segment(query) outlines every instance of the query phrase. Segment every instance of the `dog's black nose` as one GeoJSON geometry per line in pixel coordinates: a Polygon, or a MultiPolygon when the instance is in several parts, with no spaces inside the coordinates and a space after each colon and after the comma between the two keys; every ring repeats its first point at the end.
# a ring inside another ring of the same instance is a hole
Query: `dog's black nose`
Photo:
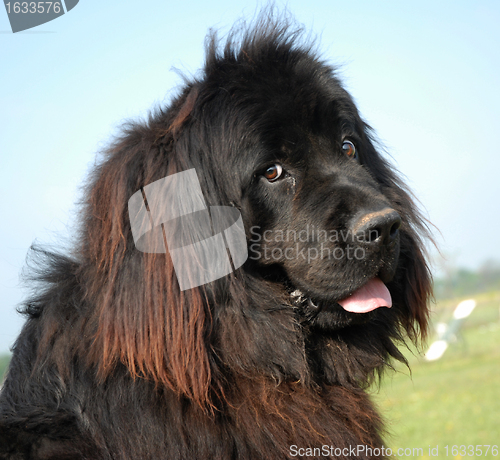
{"type": "Polygon", "coordinates": [[[398,235],[401,222],[401,217],[393,208],[385,208],[379,211],[369,212],[362,215],[357,218],[352,227],[352,232],[357,242],[368,244],[387,245],[394,241],[398,235]]]}

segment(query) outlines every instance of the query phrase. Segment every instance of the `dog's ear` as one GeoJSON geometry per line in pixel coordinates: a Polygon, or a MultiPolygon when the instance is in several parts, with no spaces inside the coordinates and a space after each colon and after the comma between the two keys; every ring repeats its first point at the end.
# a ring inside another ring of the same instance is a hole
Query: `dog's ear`
{"type": "Polygon", "coordinates": [[[424,218],[416,205],[416,201],[404,181],[400,179],[400,174],[380,155],[375,147],[371,128],[365,124],[365,144],[368,154],[363,157],[363,161],[379,183],[384,194],[389,200],[393,208],[400,214],[402,221],[400,229],[400,249],[399,268],[396,274],[396,278],[389,285],[394,303],[398,305],[399,321],[410,338],[416,343],[425,340],[428,331],[429,319],[429,303],[432,298],[432,277],[428,264],[425,244],[429,242],[435,244],[430,234],[429,228],[431,224],[424,218]]]}
{"type": "Polygon", "coordinates": [[[187,92],[180,102],[174,103],[173,115],[166,114],[157,126],[134,125],[129,127],[124,135],[107,154],[107,158],[95,172],[94,181],[90,184],[85,205],[81,256],[84,260],[81,276],[86,290],[87,300],[94,310],[91,327],[94,340],[86,358],[97,368],[98,375],[104,380],[120,365],[125,366],[133,377],[146,378],[186,396],[202,406],[209,404],[209,390],[212,377],[206,337],[211,322],[210,311],[202,288],[194,288],[181,291],[168,250],[142,252],[135,247],[128,207],[129,200],[138,190],[155,181],[184,170],[187,156],[177,144],[177,137],[194,104],[195,94],[187,92]]]}
{"type": "Polygon", "coordinates": [[[400,307],[403,311],[400,320],[408,335],[415,342],[424,341],[427,336],[429,323],[429,303],[432,297],[432,277],[426,259],[425,249],[419,229],[425,232],[424,222],[411,201],[404,208],[399,211],[404,223],[401,227],[401,237],[400,264],[402,268],[394,290],[398,291],[396,295],[400,298],[400,307]]]}

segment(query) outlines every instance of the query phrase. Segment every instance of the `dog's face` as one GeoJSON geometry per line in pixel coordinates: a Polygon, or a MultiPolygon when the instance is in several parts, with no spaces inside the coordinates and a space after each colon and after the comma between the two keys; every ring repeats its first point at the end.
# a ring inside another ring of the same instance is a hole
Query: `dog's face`
{"type": "Polygon", "coordinates": [[[284,286],[311,322],[332,328],[365,321],[376,313],[372,311],[381,306],[391,307],[391,297],[384,285],[393,279],[398,265],[401,218],[370,165],[380,160],[367,131],[350,96],[342,88],[330,69],[307,56],[271,70],[263,63],[232,69],[231,79],[219,83],[224,90],[220,92],[219,111],[228,115],[223,121],[219,118],[216,123],[228,126],[244,140],[225,155],[220,167],[230,169],[226,176],[238,177],[240,195],[236,201],[242,213],[249,243],[249,257],[247,267],[284,286]],[[235,100],[245,101],[244,111],[233,104],[235,100]]]}

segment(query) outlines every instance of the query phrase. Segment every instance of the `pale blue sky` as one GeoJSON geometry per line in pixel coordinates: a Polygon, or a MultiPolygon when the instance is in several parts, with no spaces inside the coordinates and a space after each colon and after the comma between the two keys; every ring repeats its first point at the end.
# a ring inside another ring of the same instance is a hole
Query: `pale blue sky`
{"type": "MultiPolygon", "coordinates": [[[[123,120],[145,116],[150,106],[166,103],[182,82],[174,68],[190,76],[203,65],[203,40],[210,26],[225,30],[239,17],[251,17],[262,2],[226,0],[180,2],[158,1],[83,0],[66,15],[29,31],[12,35],[5,10],[0,9],[0,216],[0,353],[12,345],[22,323],[14,309],[24,295],[18,279],[28,249],[33,240],[58,246],[62,236],[70,234],[81,183],[98,150],[105,148],[123,120]]],[[[441,230],[436,242],[454,264],[475,268],[488,257],[500,260],[499,228],[500,114],[500,1],[337,1],[293,0],[286,2],[291,13],[319,38],[323,58],[341,67],[340,76],[358,104],[363,116],[374,128],[424,206],[426,215],[441,230]]]]}

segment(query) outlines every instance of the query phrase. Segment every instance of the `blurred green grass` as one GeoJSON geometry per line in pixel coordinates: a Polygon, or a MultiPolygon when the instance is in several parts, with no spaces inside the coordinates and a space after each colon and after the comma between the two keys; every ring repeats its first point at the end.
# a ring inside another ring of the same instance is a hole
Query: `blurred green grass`
{"type": "Polygon", "coordinates": [[[10,355],[6,354],[2,355],[0,355],[0,385],[3,380],[3,377],[7,369],[8,364],[10,360],[10,355]]]}
{"type": "MultiPolygon", "coordinates": [[[[389,433],[385,443],[396,452],[398,448],[423,448],[423,455],[411,457],[424,459],[435,458],[429,455],[429,448],[439,447],[438,458],[465,458],[451,453],[452,446],[500,445],[500,291],[473,296],[477,302],[476,308],[465,322],[456,341],[451,344],[441,359],[433,362],[428,362],[415,350],[403,350],[410,364],[411,373],[406,366],[398,364],[395,372],[388,372],[382,382],[380,390],[373,389],[373,399],[385,417],[389,433]],[[444,448],[448,446],[448,457],[444,448]]],[[[434,308],[433,323],[449,321],[456,306],[461,299],[440,301],[434,308]]],[[[490,453],[482,458],[500,458],[500,454],[495,456],[490,453]]],[[[431,334],[428,346],[434,340],[431,334]]]]}

